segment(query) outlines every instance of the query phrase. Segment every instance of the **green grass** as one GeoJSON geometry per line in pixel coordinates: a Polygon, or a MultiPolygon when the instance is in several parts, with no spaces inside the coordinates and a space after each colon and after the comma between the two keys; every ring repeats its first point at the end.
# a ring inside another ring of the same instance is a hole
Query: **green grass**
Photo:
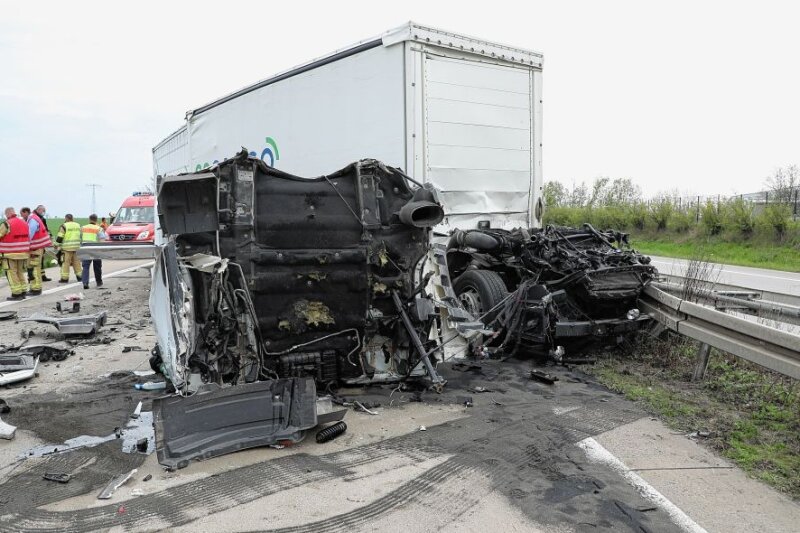
{"type": "Polygon", "coordinates": [[[630,238],[632,246],[640,252],[651,255],[688,259],[703,257],[712,262],[743,266],[781,270],[795,272],[800,272],[800,251],[797,247],[785,245],[778,245],[772,242],[757,242],[753,239],[743,242],[724,242],[694,238],[685,241],[685,237],[670,235],[661,237],[645,236],[638,236],[634,234],[630,238]]]}
{"type": "Polygon", "coordinates": [[[691,382],[696,345],[691,341],[671,336],[667,341],[647,340],[634,351],[624,356],[614,354],[601,358],[597,365],[585,368],[607,387],[639,403],[648,411],[660,417],[671,427],[685,433],[701,430],[710,431],[710,436],[702,441],[732,461],[748,473],[796,499],[800,499],[800,382],[765,370],[757,366],[713,350],[705,381],[699,383],[691,382]]]}

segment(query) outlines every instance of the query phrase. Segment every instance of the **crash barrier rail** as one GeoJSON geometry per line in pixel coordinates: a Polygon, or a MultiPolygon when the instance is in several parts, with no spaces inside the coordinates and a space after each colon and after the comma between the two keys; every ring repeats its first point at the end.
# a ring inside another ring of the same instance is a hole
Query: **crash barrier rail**
{"type": "MultiPolygon", "coordinates": [[[[692,296],[704,301],[712,303],[716,309],[725,308],[742,309],[763,317],[794,324],[800,324],[800,307],[773,301],[760,299],[761,292],[746,289],[734,290],[720,290],[701,288],[692,288],[692,296]]],[[[673,294],[682,294],[686,287],[680,283],[659,281],[651,284],[657,288],[673,294]]]]}
{"type": "MultiPolygon", "coordinates": [[[[796,379],[800,379],[800,336],[679,298],[653,286],[647,286],[640,301],[640,309],[648,314],[668,329],[716,348],[796,379]]],[[[699,354],[702,363],[704,351],[706,364],[708,357],[706,348],[699,354]]]]}
{"type": "Polygon", "coordinates": [[[83,260],[97,259],[106,260],[151,259],[155,258],[156,245],[147,243],[129,243],[120,245],[104,243],[88,244],[84,243],[78,251],[78,259],[83,260]]]}
{"type": "MultiPolygon", "coordinates": [[[[763,289],[755,289],[751,287],[745,287],[717,281],[709,282],[713,286],[716,291],[724,293],[757,294],[760,300],[766,302],[786,305],[800,309],[800,296],[779,292],[775,292],[763,289]]],[[[671,273],[660,272],[660,278],[664,281],[681,285],[685,284],[687,279],[684,275],[680,275],[670,272],[671,273]]]]}

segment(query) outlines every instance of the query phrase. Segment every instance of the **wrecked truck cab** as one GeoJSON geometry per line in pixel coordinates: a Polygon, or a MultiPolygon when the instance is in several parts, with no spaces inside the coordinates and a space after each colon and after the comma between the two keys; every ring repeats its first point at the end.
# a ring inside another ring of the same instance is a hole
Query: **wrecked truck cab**
{"type": "Polygon", "coordinates": [[[434,251],[429,239],[431,227],[442,221],[443,211],[433,187],[416,185],[408,176],[375,160],[361,160],[327,176],[303,179],[272,168],[243,152],[205,171],[162,178],[158,185],[158,218],[167,243],[158,251],[151,298],[151,312],[155,321],[162,368],[180,394],[191,394],[206,385],[226,386],[277,378],[312,377],[318,384],[396,381],[419,375],[435,382],[435,351],[444,333],[456,324],[465,337],[480,330],[459,307],[448,284],[443,250],[434,251]],[[437,269],[437,276],[423,275],[425,270],[437,269]]]}
{"type": "Polygon", "coordinates": [[[638,299],[644,287],[658,275],[649,258],[630,248],[626,234],[610,230],[598,231],[588,223],[579,228],[548,226],[542,229],[483,229],[452,232],[447,247],[447,258],[456,291],[465,309],[482,316],[496,331],[496,344],[506,353],[522,352],[561,359],[565,348],[572,357],[587,345],[616,344],[638,330],[650,318],[637,310],[638,299]]]}
{"type": "Polygon", "coordinates": [[[436,361],[470,347],[468,339],[482,334],[482,325],[459,307],[448,277],[444,248],[430,245],[430,228],[443,220],[443,209],[432,186],[421,186],[400,171],[373,160],[360,160],[331,175],[303,179],[272,168],[243,152],[205,171],[161,178],[158,183],[158,215],[165,242],[157,251],[149,303],[158,340],[151,363],[169,379],[178,395],[154,401],[158,461],[171,468],[184,467],[190,460],[211,457],[239,449],[302,439],[305,430],[315,426],[324,411],[316,404],[316,388],[338,383],[363,384],[420,378],[437,390],[445,384],[436,371],[436,361]]]}

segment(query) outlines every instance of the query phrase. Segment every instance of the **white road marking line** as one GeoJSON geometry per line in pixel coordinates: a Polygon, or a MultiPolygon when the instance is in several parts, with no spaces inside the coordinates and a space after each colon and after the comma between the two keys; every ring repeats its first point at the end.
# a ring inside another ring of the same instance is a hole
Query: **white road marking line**
{"type": "MultiPolygon", "coordinates": [[[[730,274],[748,277],[755,277],[785,281],[800,282],[800,274],[789,273],[787,272],[783,276],[784,271],[775,271],[780,275],[772,275],[762,274],[746,270],[740,270],[732,269],[727,265],[716,263],[712,263],[716,266],[719,266],[718,271],[721,274],[730,274]]],[[[680,276],[685,273],[687,264],[682,260],[677,260],[673,262],[653,258],[652,263],[658,265],[663,265],[673,267],[677,267],[680,276]]]]}
{"type": "Polygon", "coordinates": [[[637,474],[631,470],[615,456],[594,439],[590,437],[576,444],[584,451],[591,462],[603,464],[609,467],[621,476],[638,491],[640,495],[667,513],[671,520],[684,531],[695,533],[707,533],[707,531],[695,522],[685,513],[637,474]]]}
{"type": "MultiPolygon", "coordinates": [[[[103,276],[103,279],[110,278],[142,268],[144,268],[154,265],[153,261],[116,271],[103,276]]],[[[79,286],[83,287],[81,282],[76,282],[62,285],[43,291],[41,295],[46,295],[70,289],[79,286]]],[[[0,308],[6,307],[21,303],[30,301],[38,297],[36,296],[31,297],[30,296],[22,300],[0,302],[0,308]]]]}

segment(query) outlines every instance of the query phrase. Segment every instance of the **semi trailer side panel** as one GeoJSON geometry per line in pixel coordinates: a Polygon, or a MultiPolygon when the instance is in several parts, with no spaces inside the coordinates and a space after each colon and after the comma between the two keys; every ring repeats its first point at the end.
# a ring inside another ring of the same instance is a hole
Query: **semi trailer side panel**
{"type": "Polygon", "coordinates": [[[405,163],[403,69],[403,46],[388,47],[378,46],[269,84],[188,117],[191,151],[190,168],[195,171],[209,166],[239,152],[243,147],[270,165],[293,174],[310,176],[321,175],[363,158],[374,158],[393,166],[403,167],[405,163]]]}

